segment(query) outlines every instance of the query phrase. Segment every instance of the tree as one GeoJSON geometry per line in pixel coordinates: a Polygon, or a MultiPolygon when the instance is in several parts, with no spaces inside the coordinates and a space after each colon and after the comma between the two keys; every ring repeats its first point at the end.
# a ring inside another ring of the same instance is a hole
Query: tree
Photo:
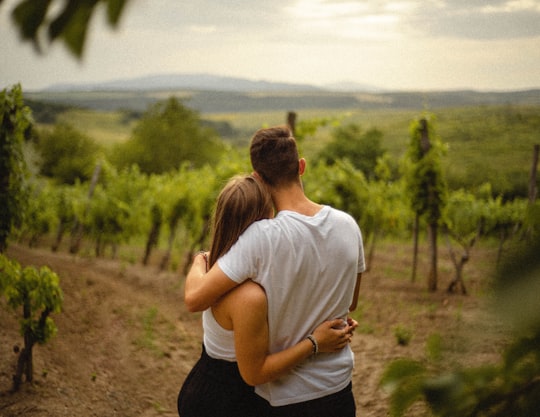
{"type": "Polygon", "coordinates": [[[414,237],[413,281],[415,277],[416,267],[419,219],[424,218],[428,226],[428,236],[430,252],[430,270],[428,276],[428,291],[435,291],[437,287],[437,237],[439,224],[446,201],[447,188],[443,177],[441,165],[441,156],[442,146],[434,136],[433,123],[424,118],[413,121],[410,126],[410,141],[407,153],[407,163],[406,174],[407,188],[413,210],[415,214],[414,237]]]}
{"type": "Polygon", "coordinates": [[[21,332],[24,338],[24,345],[18,356],[16,372],[13,378],[13,387],[14,391],[18,390],[24,376],[27,382],[33,381],[33,348],[36,343],[43,344],[55,335],[57,329],[49,314],[60,312],[63,299],[63,294],[59,284],[59,277],[46,266],[39,269],[32,267],[23,268],[17,263],[0,254],[0,290],[7,300],[8,306],[15,310],[22,307],[21,332]]]}
{"type": "Polygon", "coordinates": [[[85,182],[90,179],[97,160],[100,148],[93,139],[82,133],[69,124],[56,124],[51,132],[43,132],[37,143],[37,148],[41,158],[40,173],[45,176],[56,179],[59,183],[66,184],[73,184],[77,181],[85,182]]]}
{"type": "Polygon", "coordinates": [[[42,51],[42,36],[41,31],[46,29],[49,43],[62,40],[70,52],[78,58],[82,57],[86,39],[87,30],[97,6],[102,5],[106,7],[108,24],[112,27],[116,27],[128,0],[49,0],[45,1],[27,0],[20,0],[12,12],[12,17],[15,24],[19,28],[20,35],[23,40],[32,42],[37,51],[42,51]],[[50,16],[54,12],[54,16],[50,16]]]}
{"type": "Polygon", "coordinates": [[[24,180],[27,170],[22,150],[24,139],[32,127],[31,110],[24,104],[21,86],[16,84],[9,92],[5,89],[0,92],[0,202],[0,254],[7,249],[7,241],[13,227],[19,226],[23,219],[24,208],[27,201],[24,180]]]}
{"type": "Polygon", "coordinates": [[[449,194],[448,200],[445,212],[445,220],[443,226],[443,230],[447,238],[447,244],[451,260],[455,269],[455,274],[454,278],[449,285],[447,291],[452,294],[455,290],[460,290],[462,294],[468,294],[463,279],[463,268],[470,258],[471,250],[481,235],[483,223],[485,218],[484,203],[481,199],[477,199],[472,193],[468,193],[463,190],[458,190],[449,194]],[[458,255],[456,249],[452,246],[452,241],[456,242],[462,249],[461,257],[458,255]]]}
{"type": "Polygon", "coordinates": [[[362,132],[361,128],[356,124],[348,124],[348,125],[337,127],[333,132],[333,140],[319,153],[319,158],[331,164],[340,159],[347,159],[352,163],[354,167],[362,171],[367,179],[371,179],[375,178],[375,169],[378,158],[383,156],[384,152],[381,143],[383,135],[381,131],[375,128],[362,132]]]}
{"type": "Polygon", "coordinates": [[[205,163],[214,163],[218,161],[224,149],[213,130],[202,127],[197,113],[186,107],[174,97],[170,97],[167,101],[156,103],[146,112],[136,126],[130,139],[116,148],[112,158],[116,165],[123,167],[135,164],[139,166],[141,172],[149,174],[154,173],[160,174],[178,169],[183,162],[188,162],[196,167],[201,166],[205,163]]]}

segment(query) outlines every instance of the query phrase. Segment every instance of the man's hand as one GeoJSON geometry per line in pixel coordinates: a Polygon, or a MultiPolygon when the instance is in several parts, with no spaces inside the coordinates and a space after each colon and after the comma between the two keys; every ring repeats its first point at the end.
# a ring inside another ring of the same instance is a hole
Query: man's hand
{"type": "Polygon", "coordinates": [[[312,334],[317,342],[319,352],[336,352],[344,348],[349,343],[352,336],[352,331],[355,330],[341,319],[336,319],[334,320],[327,321],[318,326],[312,334]]]}

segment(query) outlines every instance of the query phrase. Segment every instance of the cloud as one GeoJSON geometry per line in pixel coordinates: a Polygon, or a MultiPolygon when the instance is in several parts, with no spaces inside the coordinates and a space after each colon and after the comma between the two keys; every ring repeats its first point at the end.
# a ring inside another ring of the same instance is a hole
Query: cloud
{"type": "Polygon", "coordinates": [[[18,0],[4,0],[0,5],[0,54],[11,57],[0,66],[0,82],[5,83],[19,80],[35,88],[58,82],[89,82],[159,73],[184,72],[200,72],[269,80],[321,84],[348,79],[389,88],[520,88],[539,85],[538,64],[540,57],[540,0],[276,0],[269,2],[250,0],[168,0],[144,1],[130,0],[117,30],[113,31],[107,26],[104,7],[92,20],[87,46],[82,62],[77,62],[65,52],[62,45],[53,45],[44,57],[35,56],[30,45],[18,43],[9,18],[9,11],[18,0]]]}
{"type": "Polygon", "coordinates": [[[421,33],[429,36],[483,40],[493,40],[523,38],[540,36],[540,2],[531,0],[506,0],[492,1],[488,4],[484,1],[453,0],[442,2],[426,2],[422,7],[417,9],[416,15],[410,20],[409,24],[421,33]]]}
{"type": "MultiPolygon", "coordinates": [[[[321,0],[275,0],[271,2],[260,2],[252,0],[190,0],[179,2],[175,0],[163,0],[152,2],[130,0],[120,23],[120,32],[126,31],[132,37],[134,33],[156,39],[188,39],[198,44],[205,42],[220,42],[224,44],[260,41],[303,45],[318,42],[393,42],[405,38],[426,37],[489,40],[540,36],[540,2],[536,0],[321,0]]],[[[103,28],[104,16],[96,16],[93,20],[99,20],[98,27],[103,28]]],[[[3,8],[12,3],[16,0],[8,0],[3,8]]]]}
{"type": "Polygon", "coordinates": [[[405,36],[429,36],[462,39],[508,39],[540,36],[540,3],[536,0],[496,0],[488,3],[484,0],[467,0],[395,1],[307,0],[298,0],[283,9],[299,26],[304,33],[316,36],[338,36],[344,39],[359,40],[390,40],[405,36]]]}

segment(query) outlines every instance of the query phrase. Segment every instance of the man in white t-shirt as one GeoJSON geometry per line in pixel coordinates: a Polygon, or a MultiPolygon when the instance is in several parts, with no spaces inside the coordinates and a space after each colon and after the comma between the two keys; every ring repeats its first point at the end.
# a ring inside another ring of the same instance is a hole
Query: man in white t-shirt
{"type": "MultiPolygon", "coordinates": [[[[340,317],[346,321],[348,312],[356,308],[361,275],[365,269],[362,237],[358,225],[350,215],[330,207],[318,204],[308,199],[303,190],[301,179],[305,169],[305,159],[299,159],[296,143],[288,127],[274,127],[257,131],[252,139],[250,151],[252,165],[255,172],[271,193],[276,212],[275,219],[255,222],[241,236],[234,246],[206,273],[202,256],[196,257],[186,280],[185,303],[189,311],[201,311],[213,304],[225,293],[247,279],[251,279],[264,287],[268,300],[269,353],[278,352],[309,336],[315,327],[323,321],[340,317]]],[[[353,354],[349,346],[337,353],[316,354],[280,379],[256,387],[256,392],[269,403],[269,416],[355,417],[355,404],[351,386],[351,379],[354,362],[353,354]]],[[[317,347],[316,340],[312,339],[315,354],[317,347]]]]}

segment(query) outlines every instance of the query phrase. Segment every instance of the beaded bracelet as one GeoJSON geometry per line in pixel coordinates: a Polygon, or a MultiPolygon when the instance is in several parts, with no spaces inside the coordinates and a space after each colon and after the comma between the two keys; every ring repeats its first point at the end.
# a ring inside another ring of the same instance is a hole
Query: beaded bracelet
{"type": "Polygon", "coordinates": [[[319,349],[318,344],[316,340],[313,336],[314,335],[309,335],[308,334],[307,339],[309,339],[313,345],[312,354],[315,355],[318,353],[319,349]]]}

